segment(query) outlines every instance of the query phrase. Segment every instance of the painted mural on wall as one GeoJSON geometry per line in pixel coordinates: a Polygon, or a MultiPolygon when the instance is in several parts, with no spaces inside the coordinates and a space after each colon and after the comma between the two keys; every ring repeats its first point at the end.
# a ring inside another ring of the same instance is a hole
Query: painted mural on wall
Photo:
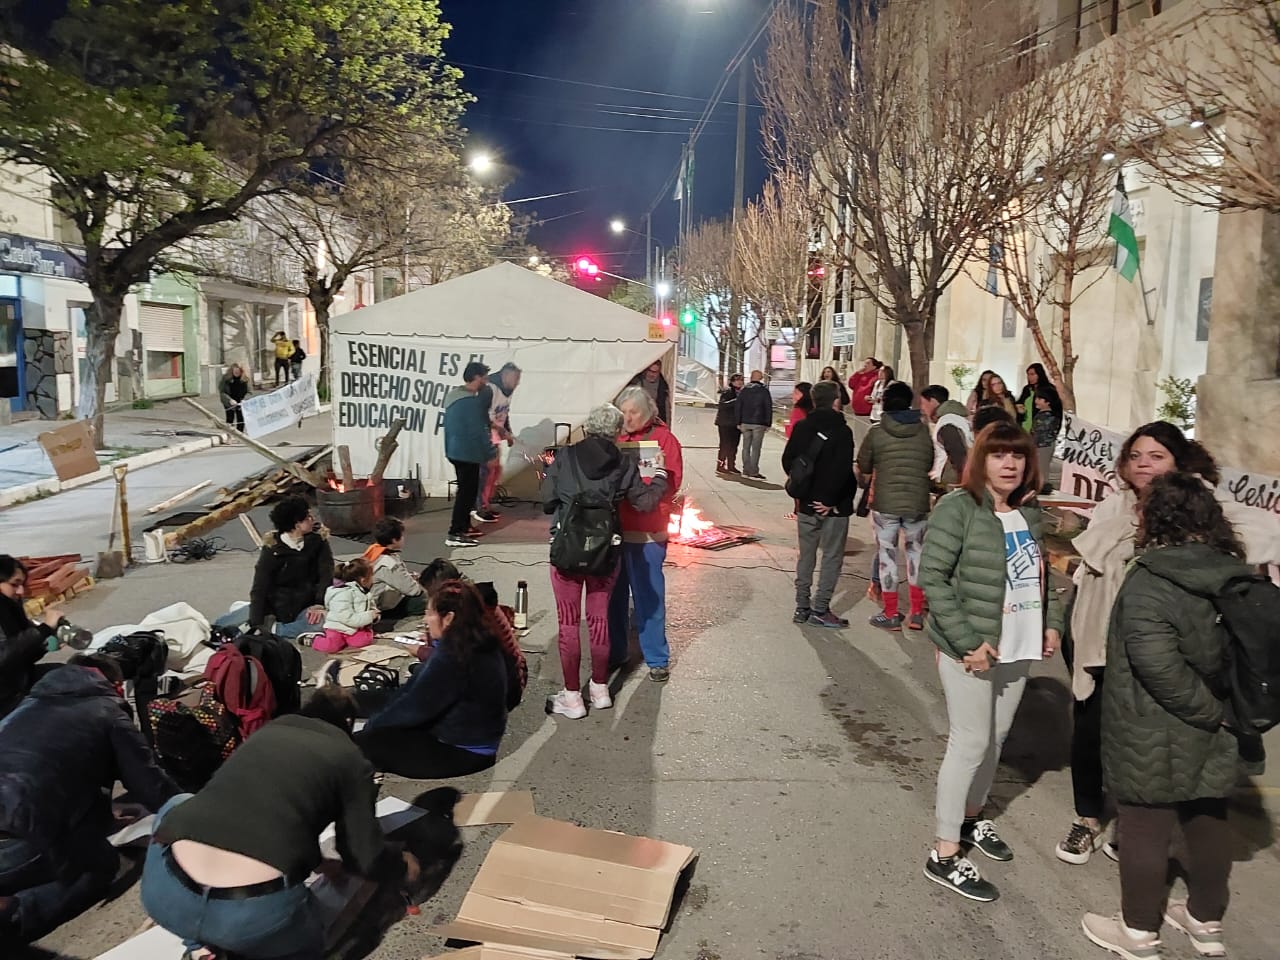
{"type": "Polygon", "coordinates": [[[55,419],[59,416],[57,376],[65,374],[69,376],[72,372],[71,336],[69,332],[34,329],[24,329],[25,384],[26,388],[25,405],[27,409],[37,412],[43,419],[55,419]]]}

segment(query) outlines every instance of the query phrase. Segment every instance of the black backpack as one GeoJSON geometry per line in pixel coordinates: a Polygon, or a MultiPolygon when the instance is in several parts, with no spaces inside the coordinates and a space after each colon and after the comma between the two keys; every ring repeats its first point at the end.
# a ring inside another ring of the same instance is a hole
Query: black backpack
{"type": "Polygon", "coordinates": [[[810,501],[816,474],[817,458],[827,437],[818,430],[814,439],[806,451],[798,456],[792,461],[785,485],[785,492],[794,499],[806,504],[810,501]]]}
{"type": "Polygon", "coordinates": [[[301,695],[299,685],[302,679],[302,661],[300,653],[291,641],[257,630],[235,636],[234,643],[244,656],[255,658],[261,663],[274,692],[277,706],[276,716],[298,713],[301,706],[301,695]]]}
{"type": "Polygon", "coordinates": [[[1276,631],[1280,622],[1280,588],[1261,575],[1234,578],[1218,595],[1211,598],[1218,613],[1218,621],[1225,629],[1228,635],[1226,665],[1228,725],[1243,733],[1261,734],[1280,724],[1280,634],[1276,631]]]}
{"type": "Polygon", "coordinates": [[[577,463],[576,456],[562,454],[578,483],[578,490],[560,516],[556,532],[550,547],[550,562],[558,570],[567,575],[608,576],[616,568],[621,540],[619,517],[615,502],[603,492],[583,490],[586,480],[577,463]]]}
{"type": "Polygon", "coordinates": [[[136,631],[132,633],[117,635],[106,642],[98,652],[116,660],[126,681],[132,682],[135,708],[139,727],[148,744],[154,744],[154,735],[148,708],[159,692],[159,679],[165,672],[169,652],[164,633],[160,631],[136,631]]]}

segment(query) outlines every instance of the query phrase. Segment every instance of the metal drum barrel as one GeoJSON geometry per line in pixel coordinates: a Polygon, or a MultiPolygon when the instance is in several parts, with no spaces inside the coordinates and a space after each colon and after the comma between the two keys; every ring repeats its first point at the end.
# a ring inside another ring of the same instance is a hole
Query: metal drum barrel
{"type": "Polygon", "coordinates": [[[366,534],[372,531],[374,523],[384,515],[383,489],[381,484],[371,485],[364,483],[351,490],[340,491],[322,487],[317,488],[317,511],[322,522],[336,535],[366,534]]]}

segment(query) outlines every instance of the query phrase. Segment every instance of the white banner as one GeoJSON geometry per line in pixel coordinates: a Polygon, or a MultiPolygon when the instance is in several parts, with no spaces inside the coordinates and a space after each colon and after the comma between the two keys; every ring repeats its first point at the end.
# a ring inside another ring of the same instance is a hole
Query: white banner
{"type": "Polygon", "coordinates": [[[464,367],[473,360],[488,364],[493,378],[504,363],[513,362],[523,370],[521,384],[512,397],[509,425],[516,438],[515,448],[499,448],[508,476],[531,463],[556,441],[556,423],[579,426],[593,407],[612,400],[635,375],[670,351],[671,343],[471,339],[338,334],[333,337],[334,444],[350,446],[354,473],[366,476],[378,458],[375,443],[398,418],[407,421],[385,476],[403,480],[420,476],[428,494],[443,494],[455,474],[444,453],[445,398],[451,389],[460,385],[464,367]]]}
{"type": "Polygon", "coordinates": [[[268,393],[256,394],[245,399],[241,405],[245,421],[245,434],[253,440],[297,423],[300,419],[319,414],[316,372],[308,372],[291,382],[268,393]]]}
{"type": "MultiPolygon", "coordinates": [[[[1055,456],[1062,462],[1061,490],[1065,493],[1098,503],[1119,486],[1115,466],[1126,436],[1083,420],[1068,412],[1064,414],[1064,420],[1055,456]]],[[[1231,467],[1221,466],[1222,482],[1218,488],[1239,503],[1275,514],[1280,514],[1280,479],[1257,473],[1248,473],[1231,467]]]]}

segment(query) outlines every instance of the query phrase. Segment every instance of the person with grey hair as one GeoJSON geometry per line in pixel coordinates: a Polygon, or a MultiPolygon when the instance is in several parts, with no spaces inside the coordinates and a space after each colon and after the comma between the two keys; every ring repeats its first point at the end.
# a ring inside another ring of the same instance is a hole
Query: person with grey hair
{"type": "MultiPolygon", "coordinates": [[[[639,513],[653,510],[667,493],[669,479],[661,449],[657,452],[654,477],[646,483],[635,460],[624,458],[615,441],[623,426],[623,413],[609,403],[591,411],[584,424],[584,439],[559,452],[545,474],[541,489],[544,512],[555,517],[553,526],[559,537],[565,524],[585,524],[586,511],[606,506],[614,510],[614,527],[618,529],[617,506],[624,501],[639,513]]],[[[584,590],[590,652],[591,676],[588,690],[592,709],[606,709],[612,706],[608,685],[610,646],[608,615],[610,599],[618,574],[620,550],[615,546],[607,573],[593,575],[559,569],[553,560],[550,573],[556,604],[564,688],[548,702],[548,712],[579,720],[587,713],[581,689],[581,646],[580,633],[584,590]]]]}
{"type": "Polygon", "coordinates": [[[618,399],[624,422],[617,444],[624,457],[634,462],[647,485],[657,483],[659,470],[666,469],[666,491],[656,505],[644,510],[625,501],[619,506],[622,532],[622,561],[608,609],[611,663],[622,667],[628,660],[629,608],[634,605],[640,645],[652,681],[663,682],[669,678],[669,646],[666,634],[665,580],[663,566],[666,560],[668,528],[683,477],[682,447],[668,426],[660,419],[654,401],[643,388],[627,388],[618,399]]]}

